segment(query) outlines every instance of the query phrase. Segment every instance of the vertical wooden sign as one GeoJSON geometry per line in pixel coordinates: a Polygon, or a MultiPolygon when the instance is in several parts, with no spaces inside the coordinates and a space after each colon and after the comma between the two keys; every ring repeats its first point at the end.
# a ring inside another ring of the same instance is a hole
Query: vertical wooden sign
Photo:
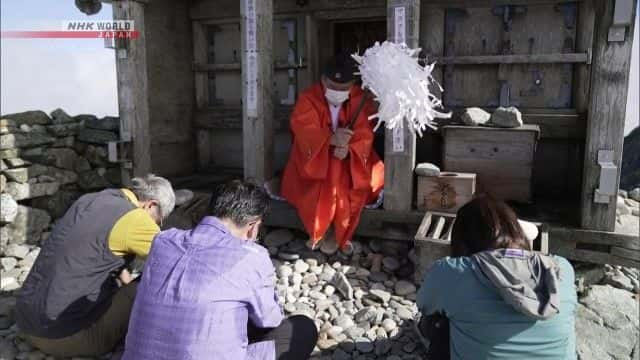
{"type": "Polygon", "coordinates": [[[246,108],[247,116],[252,117],[257,117],[257,93],[258,89],[257,82],[258,63],[257,48],[257,38],[256,0],[245,0],[246,18],[245,36],[246,42],[246,48],[245,52],[246,64],[246,84],[247,88],[246,101],[246,108]]]}
{"type": "Polygon", "coordinates": [[[261,184],[270,179],[272,175],[273,151],[273,101],[272,97],[273,67],[272,45],[273,41],[273,0],[241,0],[242,90],[243,118],[243,166],[245,179],[261,184]]]}
{"type": "MultiPolygon", "coordinates": [[[[416,134],[402,121],[393,130],[385,129],[385,191],[384,208],[389,210],[408,211],[412,209],[413,195],[413,171],[415,166],[416,134]]],[[[405,44],[409,47],[414,48],[418,46],[420,4],[420,0],[387,0],[387,40],[397,43],[405,44]]]]}

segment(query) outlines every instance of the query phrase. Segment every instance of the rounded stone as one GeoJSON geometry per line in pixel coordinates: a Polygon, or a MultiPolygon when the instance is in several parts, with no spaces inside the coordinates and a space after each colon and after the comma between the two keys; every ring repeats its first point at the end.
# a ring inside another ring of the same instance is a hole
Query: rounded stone
{"type": "Polygon", "coordinates": [[[413,314],[412,313],[409,309],[404,306],[400,306],[396,309],[396,313],[401,320],[409,320],[413,318],[413,314]]]}
{"type": "Polygon", "coordinates": [[[283,278],[287,278],[293,274],[293,271],[291,267],[287,265],[281,265],[278,269],[277,273],[279,277],[283,278]]]}
{"type": "Polygon", "coordinates": [[[295,261],[294,267],[294,271],[297,273],[304,273],[309,269],[309,265],[304,261],[299,259],[295,261]]]}
{"type": "Polygon", "coordinates": [[[405,296],[416,292],[416,288],[414,284],[408,281],[404,280],[401,280],[395,283],[395,293],[400,296],[405,296]]]}
{"type": "Polygon", "coordinates": [[[302,282],[303,278],[301,274],[297,273],[293,273],[291,276],[291,284],[294,285],[300,285],[302,282]]]}
{"type": "Polygon", "coordinates": [[[400,265],[400,263],[396,258],[392,257],[384,257],[382,261],[383,267],[390,272],[393,272],[399,269],[400,265]]]}
{"type": "Polygon", "coordinates": [[[330,285],[326,285],[323,291],[325,295],[330,296],[334,294],[336,289],[332,286],[330,285]]]}
{"type": "Polygon", "coordinates": [[[294,239],[294,235],[290,230],[286,229],[279,229],[272,231],[267,234],[264,239],[264,245],[271,247],[280,247],[289,243],[294,239]]]}
{"type": "Polygon", "coordinates": [[[397,326],[396,322],[391,319],[387,318],[382,322],[382,326],[386,332],[390,332],[397,328],[397,326]]]}
{"type": "Polygon", "coordinates": [[[351,339],[354,340],[363,336],[365,332],[366,331],[362,328],[355,326],[353,326],[345,331],[346,335],[351,339]]]}
{"type": "Polygon", "coordinates": [[[309,295],[312,299],[317,300],[324,300],[327,298],[325,294],[319,291],[315,290],[311,291],[310,291],[309,295]]]}
{"type": "Polygon", "coordinates": [[[337,318],[334,323],[343,329],[347,329],[348,330],[354,327],[355,323],[353,321],[352,317],[344,315],[337,318]]]}
{"type": "Polygon", "coordinates": [[[329,337],[334,338],[334,339],[340,335],[344,332],[344,329],[342,327],[338,326],[330,326],[330,328],[326,331],[329,337]]]}
{"type": "Polygon", "coordinates": [[[301,257],[297,254],[284,252],[280,251],[282,252],[279,252],[278,257],[279,258],[286,261],[292,261],[297,260],[301,257]]]}
{"type": "Polygon", "coordinates": [[[374,346],[372,342],[367,338],[363,337],[361,337],[357,339],[356,338],[355,343],[356,349],[362,353],[369,353],[373,351],[374,350],[374,346]]]}

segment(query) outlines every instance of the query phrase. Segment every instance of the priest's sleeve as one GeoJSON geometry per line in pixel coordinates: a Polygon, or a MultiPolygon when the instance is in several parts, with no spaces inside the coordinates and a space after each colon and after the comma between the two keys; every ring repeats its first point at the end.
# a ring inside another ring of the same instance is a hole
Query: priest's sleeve
{"type": "Polygon", "coordinates": [[[321,180],[326,179],[330,157],[330,151],[329,153],[331,131],[328,126],[323,126],[321,115],[314,107],[312,102],[304,96],[301,96],[296,104],[292,113],[290,125],[293,137],[292,154],[298,172],[301,177],[311,180],[321,180]]]}

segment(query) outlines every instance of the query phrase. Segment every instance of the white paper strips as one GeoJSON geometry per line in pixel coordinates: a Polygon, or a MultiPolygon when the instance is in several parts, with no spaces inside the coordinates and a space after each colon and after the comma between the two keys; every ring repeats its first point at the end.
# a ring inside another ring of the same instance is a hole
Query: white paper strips
{"type": "Polygon", "coordinates": [[[362,78],[362,86],[369,89],[375,96],[380,105],[378,113],[369,118],[378,118],[377,129],[383,121],[388,129],[393,129],[405,119],[409,127],[422,136],[422,132],[428,127],[435,129],[435,118],[450,118],[452,113],[445,113],[435,109],[442,109],[442,102],[429,92],[429,85],[434,84],[441,88],[431,75],[435,64],[431,64],[424,67],[419,64],[417,56],[421,49],[409,49],[403,44],[397,44],[385,41],[383,44],[378,43],[366,50],[363,56],[356,54],[352,55],[359,65],[359,72],[362,78]]]}

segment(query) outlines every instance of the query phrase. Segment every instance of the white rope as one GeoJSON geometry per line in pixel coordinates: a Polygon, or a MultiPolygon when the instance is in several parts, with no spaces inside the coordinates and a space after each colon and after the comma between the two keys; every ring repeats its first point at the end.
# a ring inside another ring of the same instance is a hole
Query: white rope
{"type": "Polygon", "coordinates": [[[379,110],[377,114],[370,116],[370,119],[379,118],[375,128],[376,130],[384,121],[387,128],[392,129],[405,119],[410,128],[421,136],[424,130],[428,127],[436,129],[435,118],[450,118],[452,113],[445,113],[435,109],[442,109],[442,102],[428,89],[433,84],[444,90],[431,75],[435,63],[423,67],[418,62],[417,56],[421,49],[411,49],[404,45],[386,41],[381,44],[377,42],[362,55],[355,54],[351,55],[359,65],[359,73],[362,79],[362,87],[367,88],[375,95],[375,99],[379,104],[379,110]]]}

